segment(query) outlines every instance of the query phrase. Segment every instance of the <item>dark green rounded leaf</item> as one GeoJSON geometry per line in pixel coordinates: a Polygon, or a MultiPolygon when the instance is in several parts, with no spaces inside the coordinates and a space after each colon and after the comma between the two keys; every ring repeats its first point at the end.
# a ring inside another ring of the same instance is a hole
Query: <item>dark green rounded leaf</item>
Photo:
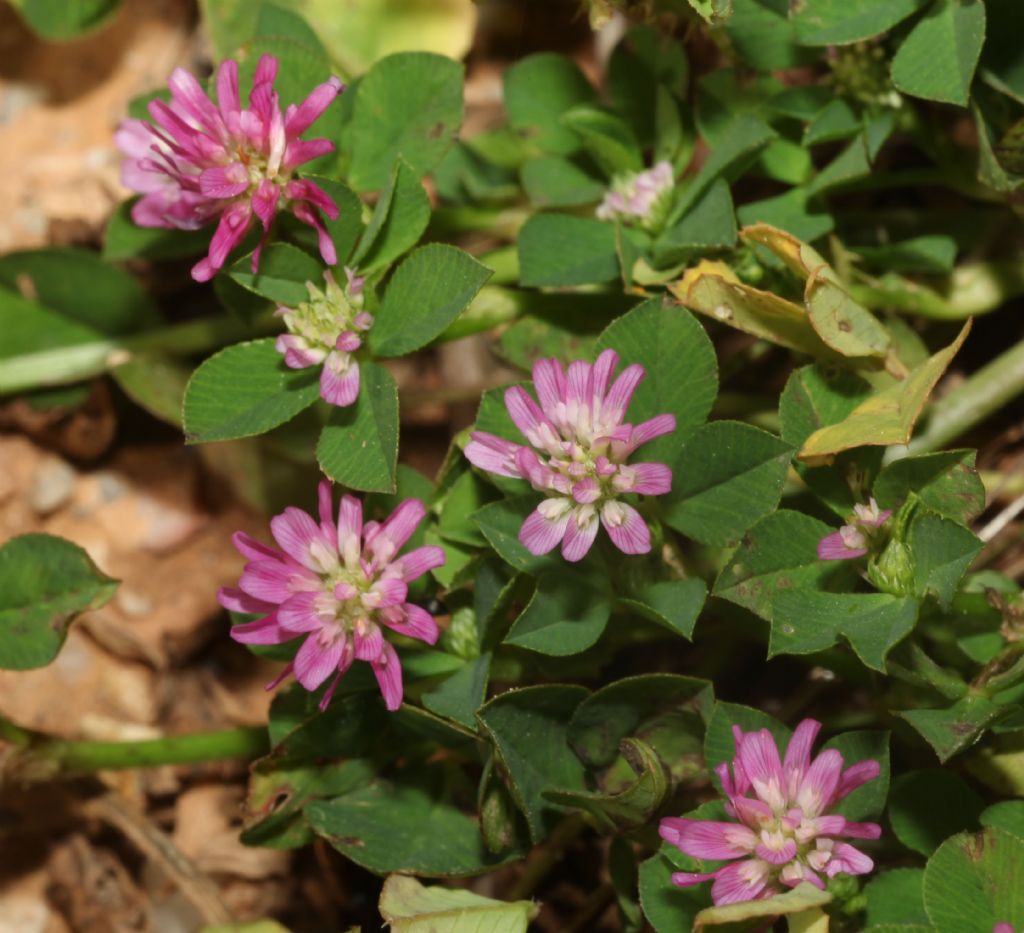
{"type": "Polygon", "coordinates": [[[84,550],[71,542],[47,534],[28,534],[11,539],[0,548],[0,668],[22,670],[43,667],[55,658],[64,642],[70,623],[82,612],[102,606],[111,598],[118,584],[98,570],[84,550]]]}
{"type": "Polygon", "coordinates": [[[247,289],[281,305],[293,308],[309,299],[308,282],[322,288],[326,268],[322,262],[296,247],[282,243],[272,243],[262,252],[257,273],[253,273],[251,256],[243,256],[230,267],[229,274],[232,279],[247,289]]]}
{"type": "Polygon", "coordinates": [[[644,367],[645,376],[634,393],[626,418],[634,424],[663,413],[675,415],[676,431],[646,444],[633,457],[634,461],[649,460],[673,463],[683,444],[705,423],[718,389],[717,361],[713,347],[702,326],[689,311],[656,298],[643,303],[615,321],[602,333],[597,344],[598,352],[611,348],[620,354],[623,366],[638,363],[644,367]]]}
{"type": "Polygon", "coordinates": [[[352,122],[348,129],[352,139],[351,184],[359,191],[380,189],[386,186],[391,169],[399,155],[406,160],[419,177],[436,167],[451,146],[461,125],[463,114],[463,65],[443,56],[426,52],[403,52],[388,56],[375,63],[359,83],[352,122]]]}
{"type": "Polygon", "coordinates": [[[201,443],[245,437],[262,434],[287,421],[314,403],[319,396],[319,372],[317,368],[293,370],[286,367],[283,356],[276,350],[274,338],[235,344],[210,357],[195,371],[186,388],[184,404],[184,429],[188,443],[201,443]]]}
{"type": "Polygon", "coordinates": [[[894,781],[889,806],[889,815],[893,830],[900,841],[909,848],[926,856],[931,855],[944,840],[957,833],[977,829],[984,803],[958,775],[949,770],[927,769],[904,773],[894,781]]]}
{"type": "Polygon", "coordinates": [[[603,633],[611,611],[611,591],[606,577],[602,574],[564,569],[541,575],[534,595],[505,638],[505,643],[549,655],[564,656],[580,653],[593,645],[603,633]]]}
{"type": "Polygon", "coordinates": [[[351,489],[373,492],[390,492],[395,489],[399,430],[398,395],[395,380],[387,370],[371,362],[361,362],[360,367],[360,393],[355,403],[345,408],[334,408],[317,444],[316,457],[325,474],[336,482],[351,489]]]}
{"type": "Polygon", "coordinates": [[[398,267],[388,284],[370,334],[370,345],[377,356],[391,357],[406,354],[427,344],[445,329],[469,304],[492,272],[461,249],[446,244],[432,243],[415,250],[398,267]]]}
{"type": "Polygon", "coordinates": [[[724,546],[732,543],[758,520],[777,507],[794,449],[776,437],[758,428],[738,422],[714,421],[700,428],[672,461],[673,479],[671,492],[662,499],[666,523],[685,535],[706,544],[724,546]]]}

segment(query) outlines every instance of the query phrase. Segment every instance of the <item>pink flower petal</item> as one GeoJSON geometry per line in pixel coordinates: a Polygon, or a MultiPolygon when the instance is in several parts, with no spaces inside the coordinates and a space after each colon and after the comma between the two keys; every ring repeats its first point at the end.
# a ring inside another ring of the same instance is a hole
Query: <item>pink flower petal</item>
{"type": "Polygon", "coordinates": [[[524,520],[517,538],[529,552],[536,556],[547,554],[562,541],[570,518],[570,510],[567,506],[557,513],[544,505],[548,502],[565,502],[565,500],[546,500],[524,520]]]}
{"type": "Polygon", "coordinates": [[[362,545],[363,523],[363,512],[360,500],[346,493],[340,500],[337,526],[338,532],[338,546],[346,564],[351,570],[358,562],[362,545]]]}
{"type": "Polygon", "coordinates": [[[830,878],[840,873],[845,873],[853,875],[865,874],[872,871],[875,865],[871,858],[849,844],[840,842],[835,845],[832,856],[825,868],[825,874],[830,878]]]}
{"type": "Polygon", "coordinates": [[[486,432],[473,432],[471,442],[464,448],[464,454],[473,465],[485,471],[508,477],[522,478],[515,462],[516,453],[521,446],[486,432]]]}
{"type": "Polygon", "coordinates": [[[317,611],[317,604],[324,594],[312,591],[308,591],[294,594],[281,604],[278,610],[278,621],[282,628],[292,633],[297,634],[317,631],[324,627],[325,623],[317,611]]]}
{"type": "Polygon", "coordinates": [[[601,521],[615,546],[625,554],[644,554],[650,551],[651,546],[649,529],[638,511],[631,506],[617,501],[612,501],[603,506],[601,512],[601,521]]]}
{"type": "Polygon", "coordinates": [[[841,776],[830,804],[839,801],[858,787],[878,777],[880,773],[880,764],[878,760],[872,759],[867,759],[850,766],[844,771],[841,776]]]}
{"type": "Polygon", "coordinates": [[[343,639],[339,638],[329,641],[326,645],[322,644],[316,634],[307,636],[296,655],[293,663],[296,678],[303,687],[311,691],[316,690],[337,668],[342,655],[343,639]]]}
{"type": "Polygon", "coordinates": [[[744,860],[728,865],[717,873],[712,889],[712,898],[716,906],[759,899],[769,893],[774,893],[767,890],[770,871],[768,864],[758,860],[744,860]]]}
{"type": "Polygon", "coordinates": [[[643,367],[638,364],[632,364],[624,369],[616,379],[601,405],[602,419],[604,423],[618,424],[622,422],[633,394],[636,388],[645,375],[643,367]]]}
{"type": "Polygon", "coordinates": [[[287,134],[291,137],[298,137],[309,128],[344,89],[342,82],[336,77],[332,76],[328,81],[317,86],[294,111],[290,113],[285,127],[287,134]]]}
{"type": "Polygon", "coordinates": [[[404,619],[393,621],[385,620],[385,624],[393,631],[424,642],[430,645],[435,644],[439,635],[439,631],[436,621],[431,614],[424,609],[414,604],[404,604],[404,619]]]}
{"type": "Polygon", "coordinates": [[[272,612],[277,608],[276,604],[255,598],[237,588],[224,587],[220,589],[217,596],[219,604],[227,610],[244,614],[267,614],[272,612]]]}
{"type": "Polygon", "coordinates": [[[518,428],[534,447],[547,449],[548,444],[558,438],[558,433],[554,426],[537,404],[521,386],[513,386],[506,391],[504,398],[509,415],[518,428]]]}
{"type": "Polygon", "coordinates": [[[261,560],[265,559],[284,560],[286,556],[278,550],[256,540],[244,532],[239,531],[232,534],[232,542],[238,551],[249,560],[261,560]]]}
{"type": "Polygon", "coordinates": [[[554,411],[556,406],[566,398],[566,381],[561,367],[556,359],[541,359],[534,363],[532,374],[535,389],[543,409],[547,411],[554,411]]]}
{"type": "Polygon", "coordinates": [[[794,803],[803,810],[805,816],[812,818],[821,814],[833,799],[838,786],[843,765],[842,755],[836,749],[829,749],[820,753],[810,765],[797,791],[794,803]]]}
{"type": "Polygon", "coordinates": [[[324,362],[320,379],[320,395],[323,400],[338,407],[346,407],[352,405],[358,397],[360,385],[359,363],[346,357],[344,369],[339,372],[340,357],[337,351],[331,351],[324,362]]]}
{"type": "Polygon", "coordinates": [[[415,549],[404,554],[392,563],[392,568],[396,570],[407,583],[413,581],[431,570],[444,565],[446,560],[444,551],[440,546],[426,545],[415,549]]]}
{"type": "Polygon", "coordinates": [[[254,645],[274,645],[286,642],[295,637],[293,633],[287,632],[278,625],[276,615],[272,614],[263,618],[250,622],[233,625],[229,633],[232,639],[240,643],[254,645]]]}
{"type": "Polygon", "coordinates": [[[593,366],[592,375],[592,393],[599,399],[603,399],[607,392],[611,377],[619,362],[619,356],[613,349],[605,349],[597,358],[593,366]]]}
{"type": "Polygon", "coordinates": [[[811,756],[811,749],[821,727],[821,723],[813,719],[808,718],[803,720],[796,728],[788,744],[783,764],[783,769],[787,776],[787,785],[790,789],[790,797],[794,796],[797,788],[810,764],[811,756]]]}
{"type": "Polygon", "coordinates": [[[390,560],[393,555],[404,546],[416,530],[426,513],[426,508],[420,500],[411,498],[402,501],[380,528],[377,541],[388,542],[390,546],[388,556],[383,560],[390,560]]]}
{"type": "Polygon", "coordinates": [[[390,711],[395,711],[401,706],[403,696],[402,673],[400,662],[396,650],[389,644],[385,643],[382,655],[378,660],[371,664],[385,701],[386,708],[390,711]]]}
{"type": "Polygon", "coordinates": [[[223,121],[229,132],[234,134],[238,132],[238,119],[241,108],[239,91],[238,66],[236,60],[226,59],[221,64],[216,75],[216,87],[219,111],[223,121]]]}
{"type": "Polygon", "coordinates": [[[592,506],[584,506],[574,508],[566,525],[565,532],[562,542],[561,552],[564,559],[571,562],[576,562],[582,559],[590,550],[596,537],[599,526],[598,516],[592,506]]]}
{"type": "Polygon", "coordinates": [[[659,833],[661,837],[687,854],[697,858],[710,860],[733,859],[751,855],[758,843],[758,837],[749,828],[735,823],[693,820],[681,818],[664,818],[659,825],[659,833]]]}
{"type": "Polygon", "coordinates": [[[325,541],[318,525],[306,512],[294,507],[287,507],[284,512],[271,519],[270,526],[274,539],[287,554],[302,565],[315,572],[319,572],[324,568],[320,558],[320,550],[329,550],[329,542],[325,541]]]}
{"type": "Polygon", "coordinates": [[[818,558],[825,561],[853,559],[867,554],[867,548],[849,548],[843,538],[842,531],[837,531],[823,537],[819,542],[817,550],[818,558]]]}
{"type": "Polygon", "coordinates": [[[766,728],[757,732],[745,734],[739,744],[737,756],[758,797],[775,810],[781,810],[785,803],[785,777],[774,738],[766,728]]]}

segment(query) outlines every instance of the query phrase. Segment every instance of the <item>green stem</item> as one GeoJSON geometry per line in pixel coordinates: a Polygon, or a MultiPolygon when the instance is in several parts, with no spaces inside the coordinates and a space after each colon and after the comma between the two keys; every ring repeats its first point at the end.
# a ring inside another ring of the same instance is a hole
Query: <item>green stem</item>
{"type": "Polygon", "coordinates": [[[432,232],[448,234],[469,233],[479,234],[482,230],[488,234],[510,240],[514,240],[520,228],[531,215],[532,211],[521,207],[481,207],[465,205],[440,208],[432,213],[430,225],[432,232]]]}
{"type": "Polygon", "coordinates": [[[228,759],[250,759],[264,754],[270,749],[266,727],[245,727],[217,731],[193,733],[135,742],[116,742],[58,739],[25,730],[5,720],[0,720],[0,735],[19,749],[4,764],[8,773],[24,780],[33,780],[80,776],[102,770],[123,769],[186,764],[228,759]]]}
{"type": "Polygon", "coordinates": [[[1012,298],[1024,293],[1024,263],[1013,261],[967,263],[958,267],[945,278],[942,288],[935,288],[915,282],[893,272],[863,283],[851,283],[848,290],[854,299],[869,308],[895,310],[940,320],[963,320],[971,316],[992,312],[1012,298]]]}
{"type": "Polygon", "coordinates": [[[908,445],[907,453],[914,454],[930,452],[944,447],[976,425],[981,423],[1011,400],[1024,392],[1024,341],[1021,341],[976,372],[960,385],[932,405],[927,427],[908,445]]]}
{"type": "Polygon", "coordinates": [[[184,355],[207,351],[235,341],[276,332],[281,327],[272,314],[258,316],[250,326],[230,317],[205,318],[152,330],[142,334],[106,338],[14,357],[0,362],[0,396],[39,387],[65,384],[101,375],[149,351],[161,351],[184,355]]]}

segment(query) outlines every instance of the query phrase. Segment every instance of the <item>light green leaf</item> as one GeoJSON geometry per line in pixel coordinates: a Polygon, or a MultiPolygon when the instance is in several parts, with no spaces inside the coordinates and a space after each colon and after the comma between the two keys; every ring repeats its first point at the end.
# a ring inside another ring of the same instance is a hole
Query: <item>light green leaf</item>
{"type": "Polygon", "coordinates": [[[985,6],[982,0],[935,0],[923,17],[916,22],[892,59],[891,71],[893,83],[903,92],[918,97],[966,107],[969,99],[970,88],[985,38],[985,6]]]}
{"type": "Polygon", "coordinates": [[[574,161],[559,156],[541,156],[524,162],[521,171],[521,179],[528,198],[535,207],[572,207],[593,203],[600,200],[607,186],[604,181],[574,161]]]}
{"type": "Polygon", "coordinates": [[[402,52],[378,61],[359,82],[352,121],[348,129],[352,137],[352,160],[349,179],[358,192],[382,188],[387,184],[391,168],[399,156],[405,159],[416,174],[421,176],[437,166],[454,141],[463,118],[462,65],[447,58],[427,52],[402,52]]]}
{"type": "Polygon", "coordinates": [[[388,370],[370,362],[361,362],[360,367],[360,392],[355,404],[345,408],[333,408],[329,419],[322,431],[316,449],[316,457],[324,473],[336,482],[351,489],[373,492],[390,492],[394,490],[397,462],[399,422],[397,385],[388,370]]]}
{"type": "Polygon", "coordinates": [[[948,608],[958,585],[964,574],[982,547],[982,542],[964,526],[928,510],[923,510],[913,516],[908,533],[908,542],[914,560],[914,587],[917,595],[935,597],[942,608],[948,608]]]}
{"type": "Polygon", "coordinates": [[[378,356],[387,357],[404,355],[427,344],[445,329],[469,304],[492,272],[464,251],[446,244],[432,243],[416,249],[401,263],[390,280],[379,308],[374,317],[374,324],[369,336],[371,349],[378,356]]]}
{"type": "Polygon", "coordinates": [[[285,366],[283,357],[275,348],[275,340],[268,338],[234,345],[210,357],[194,372],[185,391],[183,424],[187,443],[202,443],[246,437],[264,433],[284,423],[314,403],[319,396],[319,373],[317,369],[293,370],[285,366]]]}
{"type": "Polygon", "coordinates": [[[368,224],[349,265],[365,273],[384,268],[416,244],[425,230],[430,218],[430,202],[421,182],[405,160],[400,158],[396,161],[387,185],[381,192],[368,224]]]}
{"type": "Polygon", "coordinates": [[[578,134],[586,151],[602,170],[610,177],[621,173],[638,172],[645,168],[640,147],[629,125],[620,118],[593,106],[583,105],[571,108],[562,115],[562,123],[578,134]]]}
{"type": "Polygon", "coordinates": [[[707,908],[698,913],[695,919],[693,928],[696,933],[708,927],[762,918],[771,918],[796,914],[830,903],[833,895],[806,882],[801,882],[798,886],[783,894],[760,900],[742,902],[707,908]]]}
{"type": "Polygon", "coordinates": [[[78,0],[58,2],[51,0],[14,0],[13,4],[30,28],[42,38],[51,41],[62,41],[71,40],[102,27],[111,21],[120,6],[120,0],[78,0]]]}
{"type": "Polygon", "coordinates": [[[718,178],[675,225],[664,231],[655,242],[654,257],[656,264],[662,267],[670,265],[696,252],[735,246],[737,232],[736,221],[728,183],[718,178]]]}
{"type": "Polygon", "coordinates": [[[0,669],[24,670],[46,666],[56,657],[65,640],[70,623],[83,612],[103,606],[113,595],[119,583],[100,572],[83,549],[61,538],[44,534],[26,534],[8,540],[0,549],[0,669]]]}
{"type": "Polygon", "coordinates": [[[463,889],[449,889],[438,886],[426,887],[413,878],[400,875],[391,875],[385,880],[379,903],[379,911],[393,933],[437,933],[442,930],[446,933],[526,933],[529,921],[536,917],[540,909],[539,905],[530,900],[507,902],[493,900],[463,889]]]}
{"type": "Polygon", "coordinates": [[[750,425],[729,421],[714,421],[700,428],[670,464],[673,470],[672,492],[661,499],[666,523],[685,535],[706,544],[726,546],[778,505],[793,452],[792,447],[770,434],[750,425]]]}
{"type": "Polygon", "coordinates": [[[925,870],[924,887],[925,908],[932,923],[940,933],[966,933],[970,931],[989,933],[997,923],[1007,923],[1016,930],[1024,926],[1024,840],[1001,829],[989,828],[975,835],[960,834],[945,841],[929,860],[925,870]]]}

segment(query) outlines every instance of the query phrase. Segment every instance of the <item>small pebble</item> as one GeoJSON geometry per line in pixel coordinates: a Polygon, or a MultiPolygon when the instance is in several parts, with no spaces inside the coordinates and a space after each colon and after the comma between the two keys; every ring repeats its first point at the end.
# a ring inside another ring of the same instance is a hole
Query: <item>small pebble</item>
{"type": "Polygon", "coordinates": [[[74,470],[62,460],[49,458],[42,462],[34,478],[29,498],[31,507],[40,515],[47,515],[57,510],[68,501],[71,496],[76,475],[74,470]]]}

